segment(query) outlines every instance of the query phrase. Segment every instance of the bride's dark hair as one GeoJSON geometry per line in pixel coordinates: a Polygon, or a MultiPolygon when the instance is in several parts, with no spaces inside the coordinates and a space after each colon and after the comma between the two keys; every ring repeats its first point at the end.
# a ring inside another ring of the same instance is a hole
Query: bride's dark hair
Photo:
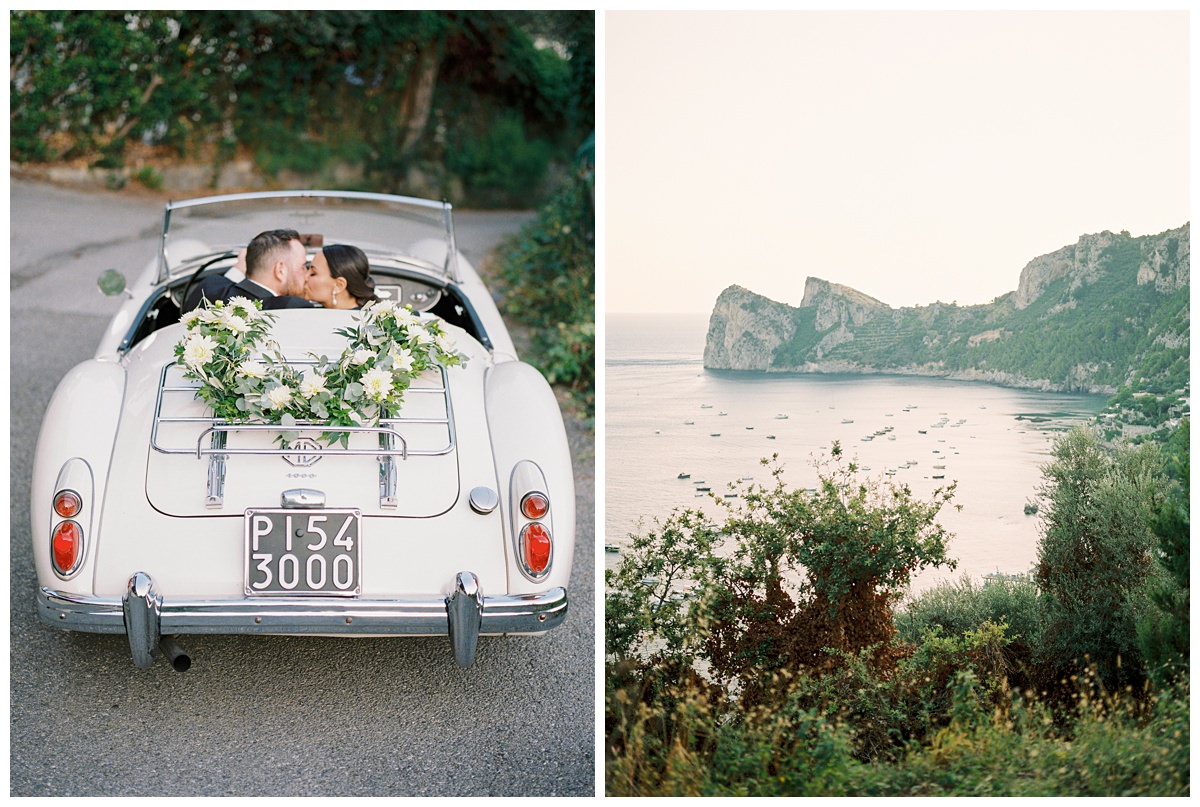
{"type": "Polygon", "coordinates": [[[362,250],[354,246],[342,244],[333,244],[323,247],[322,251],[328,264],[331,276],[335,278],[345,278],[348,293],[353,296],[360,305],[379,299],[374,292],[375,283],[369,274],[369,260],[362,250]]]}

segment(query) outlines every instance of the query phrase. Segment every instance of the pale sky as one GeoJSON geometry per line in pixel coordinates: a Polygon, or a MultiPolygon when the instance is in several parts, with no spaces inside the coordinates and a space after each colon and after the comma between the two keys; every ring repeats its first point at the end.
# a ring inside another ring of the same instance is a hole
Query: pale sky
{"type": "Polygon", "coordinates": [[[807,275],[848,285],[896,307],[942,302],[983,303],[1017,287],[1020,271],[1031,259],[1075,243],[1082,234],[1126,230],[1136,236],[1158,233],[1189,222],[1189,17],[1187,11],[934,12],[629,12],[605,13],[603,176],[605,200],[603,278],[606,312],[709,312],[720,290],[734,283],[790,305],[799,305],[807,275]]]}

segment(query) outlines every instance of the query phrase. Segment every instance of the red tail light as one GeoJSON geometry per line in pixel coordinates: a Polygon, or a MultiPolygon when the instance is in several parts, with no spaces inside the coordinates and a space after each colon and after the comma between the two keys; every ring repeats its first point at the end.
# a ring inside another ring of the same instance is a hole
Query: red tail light
{"type": "Polygon", "coordinates": [[[82,508],[82,502],[78,494],[70,490],[61,490],[56,496],[54,500],[54,509],[57,514],[64,518],[72,518],[79,514],[82,508]]]}
{"type": "Polygon", "coordinates": [[[75,571],[82,555],[83,537],[82,529],[79,524],[73,521],[68,520],[59,523],[54,529],[52,535],[52,560],[57,571],[63,575],[68,575],[75,571]]]}
{"type": "Polygon", "coordinates": [[[523,545],[525,563],[531,573],[535,575],[540,575],[544,573],[549,565],[551,549],[551,539],[549,531],[540,522],[534,522],[525,526],[522,530],[521,537],[523,545]]]}
{"type": "Polygon", "coordinates": [[[549,510],[549,502],[547,497],[543,493],[537,492],[532,492],[527,494],[522,498],[520,507],[523,515],[527,518],[534,520],[544,518],[549,510]]]}

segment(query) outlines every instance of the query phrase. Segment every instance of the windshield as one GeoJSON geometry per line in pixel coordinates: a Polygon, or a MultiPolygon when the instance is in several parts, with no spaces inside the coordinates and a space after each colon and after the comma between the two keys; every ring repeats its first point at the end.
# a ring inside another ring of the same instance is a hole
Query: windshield
{"type": "Polygon", "coordinates": [[[400,259],[455,282],[459,281],[450,204],[442,202],[381,194],[329,191],[290,191],[216,196],[167,204],[164,215],[158,281],[185,274],[205,261],[241,249],[258,233],[273,229],[295,229],[310,247],[339,243],[357,246],[374,259],[400,259]]]}

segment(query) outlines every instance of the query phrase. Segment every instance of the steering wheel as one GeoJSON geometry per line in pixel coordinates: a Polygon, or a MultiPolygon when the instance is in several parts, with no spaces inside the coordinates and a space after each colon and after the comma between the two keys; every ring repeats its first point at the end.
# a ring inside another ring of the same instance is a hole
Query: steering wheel
{"type": "Polygon", "coordinates": [[[210,259],[199,266],[189,278],[183,289],[178,305],[181,315],[183,312],[183,307],[194,284],[203,272],[217,262],[231,258],[236,258],[236,252],[226,252],[210,259]]]}

